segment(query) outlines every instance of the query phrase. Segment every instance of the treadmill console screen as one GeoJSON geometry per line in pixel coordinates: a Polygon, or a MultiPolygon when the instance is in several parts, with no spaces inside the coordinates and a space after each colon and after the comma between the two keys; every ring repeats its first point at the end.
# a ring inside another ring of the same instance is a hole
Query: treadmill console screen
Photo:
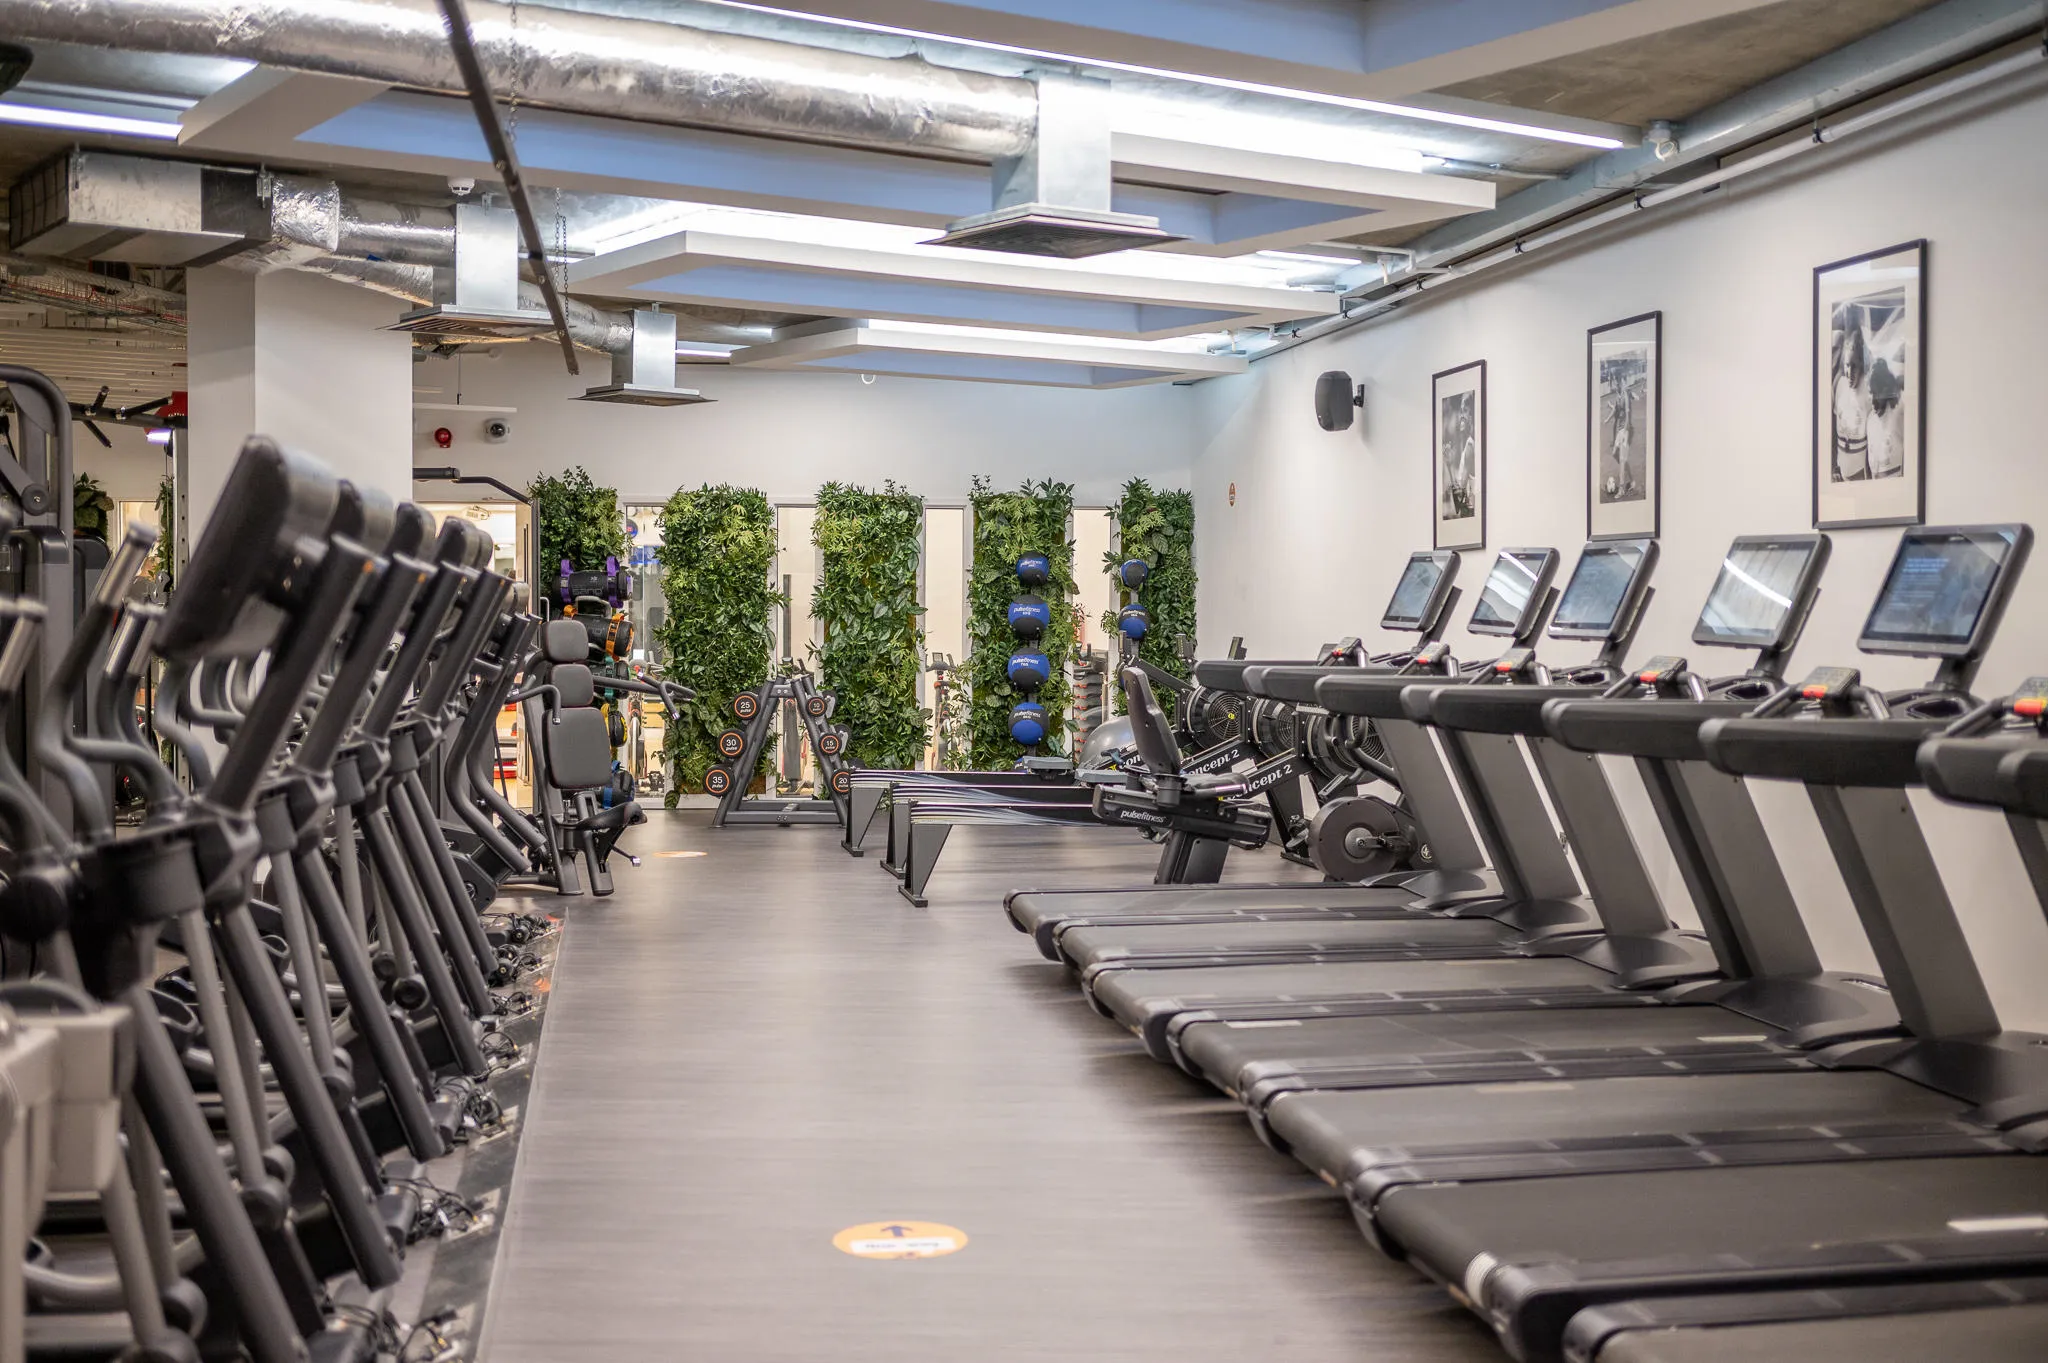
{"type": "Polygon", "coordinates": [[[1557,552],[1551,549],[1506,549],[1497,557],[1467,626],[1472,633],[1517,637],[1527,632],[1528,615],[1541,607],[1543,592],[1555,570],[1557,552]]]}
{"type": "Polygon", "coordinates": [[[1781,649],[1791,642],[1788,634],[1798,626],[1795,609],[1810,591],[1826,556],[1827,540],[1822,535],[1777,537],[1747,537],[1736,540],[1728,550],[1693,633],[1694,642],[1735,647],[1781,649]]]}
{"type": "Polygon", "coordinates": [[[1416,552],[1411,555],[1380,622],[1381,628],[1392,631],[1421,631],[1428,627],[1449,591],[1457,557],[1454,551],[1416,552]]]}
{"type": "Polygon", "coordinates": [[[1626,614],[1634,609],[1649,565],[1654,562],[1654,541],[1645,540],[1589,544],[1584,549],[1565,588],[1549,631],[1555,638],[1608,638],[1627,623],[1626,614]]]}
{"type": "Polygon", "coordinates": [[[1982,636],[1995,621],[1997,603],[2025,555],[2032,536],[2024,525],[1912,529],[1903,535],[1881,591],[1862,632],[1859,645],[1864,651],[1902,653],[1926,656],[1972,655],[1981,650],[1982,636]]]}

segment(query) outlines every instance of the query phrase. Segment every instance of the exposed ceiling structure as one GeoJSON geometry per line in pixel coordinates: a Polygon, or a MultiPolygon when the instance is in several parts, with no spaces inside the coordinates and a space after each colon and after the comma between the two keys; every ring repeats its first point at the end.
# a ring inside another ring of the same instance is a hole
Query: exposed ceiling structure
{"type": "MultiPolygon", "coordinates": [[[[717,0],[472,0],[471,24],[571,307],[571,339],[588,349],[622,349],[634,307],[674,312],[684,359],[1095,388],[1228,373],[1277,339],[1341,319],[1350,298],[1645,185],[1667,183],[1789,126],[1994,48],[2041,22],[2040,0],[1474,0],[1122,0],[795,0],[784,6],[717,0]],[[966,250],[939,239],[993,218],[998,232],[966,250]]],[[[0,0],[0,32],[33,53],[25,78],[0,96],[0,182],[10,186],[11,249],[46,281],[0,263],[0,355],[64,357],[67,382],[156,397],[181,320],[160,298],[146,318],[50,293],[60,270],[139,278],[176,294],[180,266],[311,269],[394,295],[394,314],[428,299],[453,259],[455,203],[493,203],[498,186],[432,0],[0,0]],[[24,188],[40,167],[78,153],[119,152],[96,171],[147,178],[149,162],[186,162],[241,197],[230,223],[213,188],[193,191],[216,220],[172,225],[133,206],[65,207],[81,224],[25,236],[24,188]],[[311,227],[289,205],[323,203],[311,227]]],[[[475,343],[458,332],[422,344],[475,343]]]]}

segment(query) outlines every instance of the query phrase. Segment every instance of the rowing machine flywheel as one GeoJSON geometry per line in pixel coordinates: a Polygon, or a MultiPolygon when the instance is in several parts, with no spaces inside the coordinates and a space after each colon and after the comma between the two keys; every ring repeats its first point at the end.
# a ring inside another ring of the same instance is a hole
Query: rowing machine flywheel
{"type": "Polygon", "coordinates": [[[1311,821],[1308,834],[1309,854],[1315,865],[1334,881],[1358,881],[1400,869],[1414,849],[1409,828],[1386,801],[1367,796],[1334,801],[1321,807],[1311,821]]]}

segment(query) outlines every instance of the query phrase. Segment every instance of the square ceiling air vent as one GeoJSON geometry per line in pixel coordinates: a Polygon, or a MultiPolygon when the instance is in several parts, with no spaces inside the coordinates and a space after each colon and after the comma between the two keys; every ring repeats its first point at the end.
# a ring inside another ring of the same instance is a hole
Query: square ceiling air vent
{"type": "Polygon", "coordinates": [[[1042,204],[1023,204],[953,222],[946,234],[926,244],[1059,258],[1076,259],[1184,239],[1161,228],[1157,219],[1140,215],[1059,208],[1042,204]]]}
{"type": "Polygon", "coordinates": [[[445,305],[434,305],[405,313],[389,330],[454,339],[470,338],[496,340],[523,339],[553,333],[554,325],[547,312],[531,310],[505,310],[445,305]]]}
{"type": "Polygon", "coordinates": [[[664,407],[699,404],[713,401],[696,390],[677,388],[661,388],[630,384],[612,384],[590,388],[575,400],[658,407],[664,407]]]}

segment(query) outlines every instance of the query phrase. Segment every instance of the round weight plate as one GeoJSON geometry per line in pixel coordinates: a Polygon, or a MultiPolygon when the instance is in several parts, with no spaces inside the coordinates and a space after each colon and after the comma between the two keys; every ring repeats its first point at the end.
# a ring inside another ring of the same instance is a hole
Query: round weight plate
{"type": "Polygon", "coordinates": [[[733,776],[728,770],[722,767],[712,767],[705,773],[704,784],[705,791],[714,796],[723,796],[732,788],[733,776]]]}
{"type": "Polygon", "coordinates": [[[735,759],[741,755],[745,747],[745,736],[738,730],[726,730],[719,735],[716,746],[720,756],[729,759],[735,759]]]}
{"type": "Polygon", "coordinates": [[[844,742],[841,736],[836,732],[828,732],[820,736],[818,743],[818,750],[822,755],[830,757],[837,756],[843,750],[844,742]]]}
{"type": "Polygon", "coordinates": [[[1390,806],[1374,797],[1359,797],[1335,801],[1319,808],[1308,829],[1308,852],[1314,865],[1333,880],[1358,881],[1398,869],[1409,849],[1406,830],[1390,806]]]}
{"type": "Polygon", "coordinates": [[[812,718],[823,718],[831,708],[829,699],[823,695],[812,695],[805,700],[805,710],[812,718]]]}
{"type": "Polygon", "coordinates": [[[733,698],[731,709],[740,720],[750,720],[759,713],[760,699],[755,693],[741,693],[733,698]]]}
{"type": "Polygon", "coordinates": [[[830,779],[831,789],[837,794],[849,794],[851,787],[851,772],[843,769],[833,773],[830,779]]]}

